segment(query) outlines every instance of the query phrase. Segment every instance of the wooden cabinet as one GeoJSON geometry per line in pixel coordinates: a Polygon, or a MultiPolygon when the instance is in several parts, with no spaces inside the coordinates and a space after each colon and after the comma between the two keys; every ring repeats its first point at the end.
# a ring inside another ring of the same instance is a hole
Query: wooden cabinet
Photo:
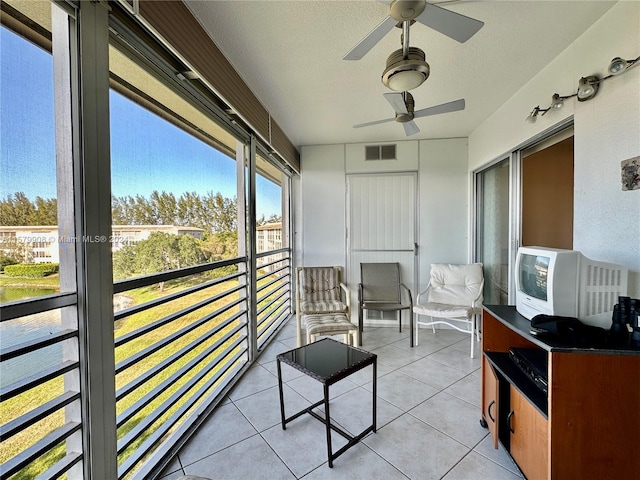
{"type": "Polygon", "coordinates": [[[510,411],[507,417],[507,425],[510,436],[509,442],[511,455],[518,465],[528,480],[548,479],[548,421],[541,413],[534,408],[530,402],[511,385],[510,390],[510,411]]]}
{"type": "Polygon", "coordinates": [[[483,358],[483,382],[483,413],[482,413],[484,421],[491,434],[493,440],[494,448],[498,448],[498,427],[499,391],[498,377],[486,358],[483,358]]]}
{"type": "Polygon", "coordinates": [[[536,337],[529,333],[530,322],[516,312],[514,307],[502,306],[486,306],[483,313],[481,423],[489,428],[495,447],[501,443],[528,479],[560,480],[578,478],[639,478],[637,464],[631,460],[630,452],[637,443],[640,430],[640,351],[617,349],[609,350],[573,347],[555,339],[536,337]],[[512,346],[544,350],[548,357],[548,395],[539,389],[510,360],[508,352],[512,346]]]}

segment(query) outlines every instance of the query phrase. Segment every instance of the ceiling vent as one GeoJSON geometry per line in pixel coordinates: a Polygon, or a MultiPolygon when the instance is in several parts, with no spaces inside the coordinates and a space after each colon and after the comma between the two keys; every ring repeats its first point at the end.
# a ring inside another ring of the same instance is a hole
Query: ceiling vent
{"type": "Polygon", "coordinates": [[[365,146],[365,161],[386,160],[396,160],[396,147],[395,143],[390,145],[369,145],[365,146]]]}

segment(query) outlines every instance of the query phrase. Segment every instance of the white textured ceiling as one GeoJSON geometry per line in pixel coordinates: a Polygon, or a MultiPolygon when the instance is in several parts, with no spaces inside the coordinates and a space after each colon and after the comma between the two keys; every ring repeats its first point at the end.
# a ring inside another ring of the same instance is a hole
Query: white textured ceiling
{"type": "MultiPolygon", "coordinates": [[[[358,129],[351,128],[356,124],[393,117],[393,110],[382,95],[388,91],[380,80],[388,54],[401,47],[399,29],[394,29],[360,61],[346,61],[341,58],[388,15],[388,5],[379,1],[289,0],[226,0],[204,1],[186,0],[185,2],[245,81],[296,146],[321,144],[396,141],[406,138],[401,125],[394,122],[358,129]]],[[[423,85],[412,91],[416,110],[462,98],[466,100],[466,110],[416,120],[421,132],[411,137],[417,139],[466,137],[499,107],[606,12],[616,2],[578,1],[454,1],[436,2],[439,6],[485,22],[484,27],[466,43],[461,44],[419,23],[410,28],[410,44],[424,49],[431,68],[431,75],[423,85]]]]}

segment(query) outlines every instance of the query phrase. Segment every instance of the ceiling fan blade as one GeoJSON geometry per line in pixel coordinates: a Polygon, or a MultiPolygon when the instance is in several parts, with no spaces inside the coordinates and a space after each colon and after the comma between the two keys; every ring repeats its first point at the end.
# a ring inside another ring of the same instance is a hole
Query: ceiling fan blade
{"type": "Polygon", "coordinates": [[[390,32],[397,22],[392,18],[388,16],[377,26],[362,40],[347,53],[343,58],[345,60],[359,60],[375,46],[386,34],[390,32]]]}
{"type": "Polygon", "coordinates": [[[425,10],[415,19],[419,22],[463,44],[483,27],[484,22],[447,10],[430,3],[427,3],[425,10]]]}
{"type": "Polygon", "coordinates": [[[465,106],[465,99],[460,99],[455,101],[454,101],[435,106],[422,109],[414,112],[414,118],[419,118],[427,116],[435,115],[463,110],[464,110],[465,106]]]}
{"type": "Polygon", "coordinates": [[[395,118],[388,118],[390,119],[386,119],[369,122],[364,123],[355,125],[354,124],[353,128],[359,128],[380,124],[390,122],[395,120],[395,118]]]}
{"type": "Polygon", "coordinates": [[[406,136],[410,136],[416,134],[420,132],[420,130],[417,125],[413,120],[410,121],[402,123],[406,136]]]}
{"type": "Polygon", "coordinates": [[[383,93],[384,96],[391,105],[395,112],[404,114],[408,113],[407,108],[405,102],[403,93],[399,92],[394,93],[383,93]]]}

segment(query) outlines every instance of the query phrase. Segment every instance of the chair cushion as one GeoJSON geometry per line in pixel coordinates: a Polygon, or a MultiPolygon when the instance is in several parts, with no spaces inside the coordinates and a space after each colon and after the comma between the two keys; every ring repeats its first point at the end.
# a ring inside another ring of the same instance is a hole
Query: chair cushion
{"type": "MultiPolygon", "coordinates": [[[[469,304],[478,296],[483,279],[482,264],[480,263],[462,265],[448,264],[431,264],[431,287],[429,297],[429,302],[450,305],[469,304]]],[[[478,302],[482,302],[482,295],[478,302]]]]}
{"type": "Polygon", "coordinates": [[[325,313],[336,312],[346,312],[346,305],[341,301],[329,300],[324,301],[301,301],[300,306],[301,314],[325,313]]]}
{"type": "Polygon", "coordinates": [[[336,314],[320,314],[306,315],[302,318],[305,323],[307,332],[314,335],[332,333],[346,333],[350,331],[357,330],[357,326],[348,321],[346,315],[340,313],[336,314]]]}
{"type": "Polygon", "coordinates": [[[309,301],[315,302],[336,301],[340,301],[341,297],[339,274],[338,269],[331,267],[306,267],[300,270],[298,279],[299,293],[302,302],[309,301]]]}
{"type": "Polygon", "coordinates": [[[452,305],[430,302],[427,303],[415,306],[413,310],[415,314],[443,318],[463,318],[470,319],[475,314],[481,314],[481,307],[473,308],[469,306],[452,305]]]}

